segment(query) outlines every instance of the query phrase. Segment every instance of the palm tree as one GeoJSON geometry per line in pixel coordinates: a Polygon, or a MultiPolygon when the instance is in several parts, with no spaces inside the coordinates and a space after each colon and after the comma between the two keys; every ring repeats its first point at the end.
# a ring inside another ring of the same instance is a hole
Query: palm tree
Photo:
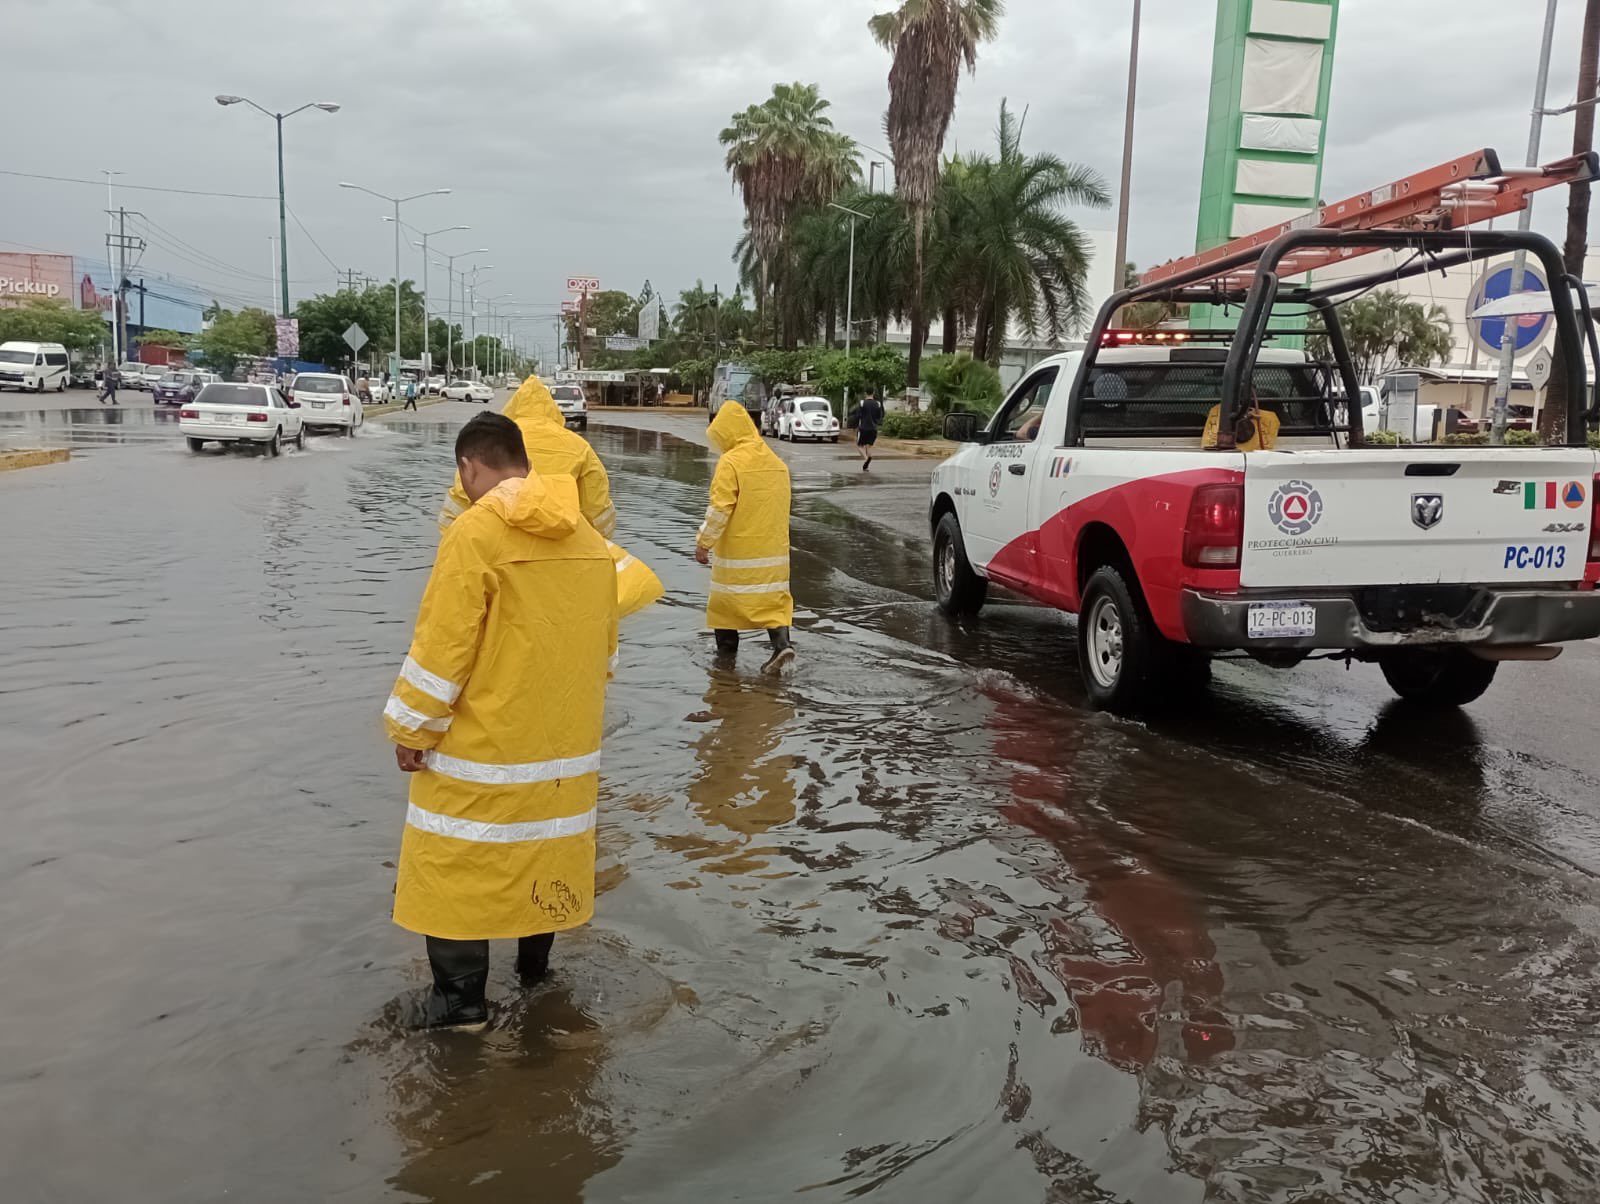
{"type": "Polygon", "coordinates": [[[950,225],[958,239],[953,248],[959,282],[972,292],[958,298],[973,306],[974,357],[998,364],[1012,319],[1031,337],[1055,343],[1087,320],[1089,299],[1085,283],[1092,252],[1083,232],[1061,211],[1067,204],[1109,208],[1111,195],[1105,181],[1090,168],[1066,163],[1053,154],[1026,155],[1021,148],[1022,124],[1002,100],[997,128],[998,156],[973,155],[946,172],[947,196],[941,197],[942,225],[950,225]]]}
{"type": "Polygon", "coordinates": [[[918,385],[923,336],[924,232],[940,176],[940,153],[954,111],[961,64],[975,71],[978,44],[994,38],[1003,9],[1002,0],[903,0],[897,8],[871,18],[869,28],[876,40],[894,55],[888,79],[890,96],[885,125],[894,155],[896,190],[911,213],[913,243],[913,276],[910,309],[912,327],[907,383],[918,385]]]}
{"type": "Polygon", "coordinates": [[[725,164],[744,203],[753,253],[760,270],[759,308],[765,306],[792,217],[802,209],[820,206],[860,176],[855,141],[835,130],[825,111],[830,107],[815,84],[775,84],[771,98],[734,115],[718,139],[726,149],[725,164]]]}

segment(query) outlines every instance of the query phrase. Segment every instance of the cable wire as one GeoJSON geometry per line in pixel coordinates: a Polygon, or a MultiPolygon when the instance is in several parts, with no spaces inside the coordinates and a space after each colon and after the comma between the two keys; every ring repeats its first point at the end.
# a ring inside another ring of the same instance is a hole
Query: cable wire
{"type": "MultiPolygon", "coordinates": [[[[244,194],[119,183],[114,186],[121,189],[218,198],[271,201],[278,198],[268,194],[244,194]]],[[[0,175],[31,179],[104,187],[106,183],[105,179],[93,180],[0,169],[0,175]]]]}

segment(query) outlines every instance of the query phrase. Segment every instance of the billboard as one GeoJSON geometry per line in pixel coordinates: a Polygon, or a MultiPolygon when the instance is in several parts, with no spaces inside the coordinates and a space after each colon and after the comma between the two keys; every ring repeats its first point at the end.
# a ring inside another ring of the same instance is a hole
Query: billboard
{"type": "Polygon", "coordinates": [[[276,344],[278,358],[299,358],[299,341],[298,318],[277,318],[276,323],[276,344]]]}
{"type": "Polygon", "coordinates": [[[56,301],[71,307],[74,301],[73,278],[73,258],[69,255],[0,252],[0,307],[12,307],[32,301],[56,301]]]}

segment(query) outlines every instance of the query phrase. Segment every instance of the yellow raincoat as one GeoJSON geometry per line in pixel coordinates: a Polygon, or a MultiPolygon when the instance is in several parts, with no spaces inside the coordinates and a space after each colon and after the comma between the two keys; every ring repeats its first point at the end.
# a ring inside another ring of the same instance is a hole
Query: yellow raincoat
{"type": "Polygon", "coordinates": [[[386,733],[396,744],[427,752],[427,768],[412,776],[393,913],[395,923],[420,934],[459,940],[511,938],[569,929],[589,921],[594,908],[595,818],[606,685],[617,647],[617,573],[606,543],[579,515],[576,484],[568,477],[531,475],[503,482],[473,505],[446,532],[422,600],[414,640],[384,711],[386,733]]]}
{"type": "MultiPolygon", "coordinates": [[[[537,375],[530,375],[508,402],[503,413],[517,423],[522,432],[526,453],[534,471],[544,476],[565,475],[577,481],[580,510],[591,526],[608,539],[615,533],[616,519],[606,470],[587,440],[566,428],[565,422],[548,389],[537,375]]],[[[439,514],[439,529],[444,530],[470,505],[457,474],[439,514]]]]}
{"type": "Polygon", "coordinates": [[[724,402],[709,427],[709,437],[721,453],[711,484],[709,504],[696,542],[711,553],[711,581],[705,622],[713,629],[749,630],[791,626],[793,606],[789,580],[789,523],[791,490],[788,469],[763,441],[744,406],[736,402],[724,402]]]}

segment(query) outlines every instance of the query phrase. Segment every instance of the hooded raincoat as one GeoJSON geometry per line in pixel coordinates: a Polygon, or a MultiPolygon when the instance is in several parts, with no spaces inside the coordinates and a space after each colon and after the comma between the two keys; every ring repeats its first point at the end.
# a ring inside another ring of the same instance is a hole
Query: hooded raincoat
{"type": "Polygon", "coordinates": [[[607,544],[580,516],[575,483],[568,477],[531,475],[502,482],[467,510],[446,532],[422,600],[413,642],[383,714],[388,737],[398,745],[427,750],[426,769],[412,776],[393,913],[396,924],[421,934],[457,940],[514,938],[573,928],[589,920],[593,913],[596,801],[606,685],[617,647],[617,571],[607,544]]]}
{"type": "MultiPolygon", "coordinates": [[[[580,510],[586,520],[606,539],[614,535],[616,520],[606,470],[587,440],[566,428],[565,421],[550,392],[537,375],[529,375],[507,404],[503,413],[517,423],[522,433],[526,452],[532,469],[543,476],[566,475],[577,481],[580,510]]],[[[470,504],[457,475],[439,514],[439,527],[445,530],[470,504]]]]}
{"type": "Polygon", "coordinates": [[[705,622],[713,629],[748,630],[791,626],[793,609],[789,577],[789,525],[791,490],[788,469],[763,441],[743,404],[730,401],[721,406],[709,427],[709,438],[721,454],[711,483],[709,504],[696,542],[711,553],[711,581],[705,622]]]}

